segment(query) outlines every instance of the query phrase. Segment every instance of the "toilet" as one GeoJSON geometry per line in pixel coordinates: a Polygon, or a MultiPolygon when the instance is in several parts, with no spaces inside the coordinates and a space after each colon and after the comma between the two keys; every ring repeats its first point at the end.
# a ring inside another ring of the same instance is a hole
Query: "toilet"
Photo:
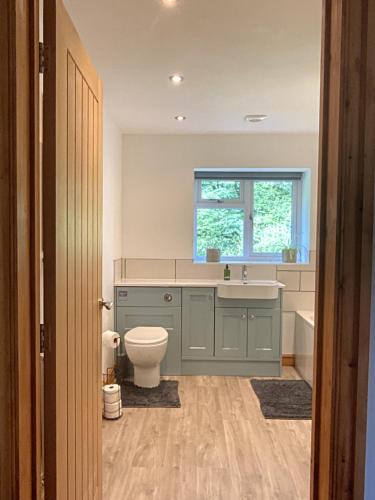
{"type": "Polygon", "coordinates": [[[160,383],[160,364],[166,354],[168,339],[168,333],[164,328],[158,327],[136,327],[125,334],[124,339],[126,352],[130,360],[134,366],[134,384],[137,386],[147,388],[157,387],[160,383]]]}

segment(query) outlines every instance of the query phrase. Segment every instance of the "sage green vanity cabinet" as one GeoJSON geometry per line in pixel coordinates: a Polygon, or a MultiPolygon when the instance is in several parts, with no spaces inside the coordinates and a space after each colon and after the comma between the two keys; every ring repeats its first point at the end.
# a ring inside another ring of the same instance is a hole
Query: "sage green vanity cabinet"
{"type": "Polygon", "coordinates": [[[161,366],[161,375],[208,375],[279,376],[281,371],[281,326],[282,291],[276,299],[269,300],[225,299],[218,297],[216,289],[207,287],[162,287],[122,286],[116,288],[115,329],[120,333],[121,339],[120,355],[125,355],[124,336],[127,331],[138,326],[157,326],[165,328],[169,333],[167,352],[161,366]]]}
{"type": "Polygon", "coordinates": [[[238,358],[245,359],[247,354],[247,334],[248,330],[247,321],[247,309],[243,308],[217,308],[215,314],[215,356],[219,358],[238,358]]]}
{"type": "Polygon", "coordinates": [[[214,337],[215,325],[214,292],[214,288],[182,288],[182,354],[183,358],[205,358],[214,356],[214,337]]]}
{"type": "Polygon", "coordinates": [[[161,375],[176,375],[181,373],[181,289],[171,288],[118,287],[116,295],[116,313],[115,317],[116,329],[119,333],[121,337],[121,352],[125,354],[124,341],[124,335],[133,328],[140,326],[145,326],[164,327],[168,332],[168,337],[167,352],[161,364],[161,375]]]}
{"type": "Polygon", "coordinates": [[[257,361],[279,361],[280,357],[280,310],[266,309],[248,309],[248,340],[247,357],[252,360],[257,361]]]}

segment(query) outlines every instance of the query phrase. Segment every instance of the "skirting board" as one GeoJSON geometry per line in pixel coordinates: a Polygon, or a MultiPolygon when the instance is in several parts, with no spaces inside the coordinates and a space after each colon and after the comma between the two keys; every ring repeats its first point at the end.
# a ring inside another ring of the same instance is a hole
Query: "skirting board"
{"type": "Polygon", "coordinates": [[[279,377],[281,374],[281,367],[279,362],[269,362],[239,361],[215,360],[210,361],[200,360],[182,360],[181,373],[183,375],[196,375],[219,376],[254,376],[279,377]]]}
{"type": "Polygon", "coordinates": [[[282,355],[282,366],[290,366],[294,367],[295,365],[295,355],[293,354],[286,354],[282,355]]]}

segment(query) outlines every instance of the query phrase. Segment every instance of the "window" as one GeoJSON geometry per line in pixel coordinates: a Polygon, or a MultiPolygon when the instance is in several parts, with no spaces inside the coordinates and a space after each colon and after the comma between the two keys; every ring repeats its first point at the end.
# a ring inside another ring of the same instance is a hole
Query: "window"
{"type": "Polygon", "coordinates": [[[286,247],[301,247],[302,197],[303,172],[265,172],[245,171],[239,172],[195,171],[195,220],[194,253],[195,260],[205,261],[207,248],[220,248],[223,261],[280,261],[282,249],[286,247]]]}

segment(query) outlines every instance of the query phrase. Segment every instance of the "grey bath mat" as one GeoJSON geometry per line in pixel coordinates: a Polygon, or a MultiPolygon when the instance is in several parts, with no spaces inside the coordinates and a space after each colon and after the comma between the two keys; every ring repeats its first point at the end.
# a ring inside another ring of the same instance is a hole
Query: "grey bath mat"
{"type": "Polygon", "coordinates": [[[181,406],[178,390],[178,381],[169,381],[163,380],[157,388],[141,388],[136,386],[130,382],[125,382],[121,387],[122,406],[129,408],[180,408],[181,406]]]}
{"type": "Polygon", "coordinates": [[[259,400],[262,413],[266,419],[280,419],[303,420],[311,419],[312,411],[312,391],[309,385],[304,380],[269,380],[251,379],[250,381],[253,389],[259,400]]]}

